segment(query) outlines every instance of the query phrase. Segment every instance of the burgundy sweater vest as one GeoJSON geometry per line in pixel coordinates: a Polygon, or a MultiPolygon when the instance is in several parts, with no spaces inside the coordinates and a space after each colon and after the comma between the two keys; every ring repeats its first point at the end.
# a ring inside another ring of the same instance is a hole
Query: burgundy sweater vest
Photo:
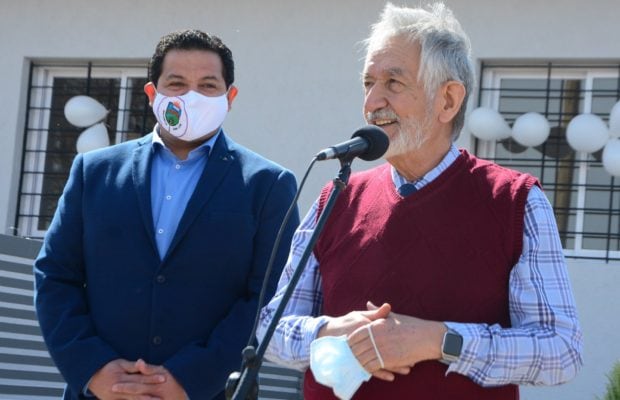
{"type": "MultiPolygon", "coordinates": [[[[352,176],[350,183],[338,200],[315,249],[315,256],[319,262],[324,299],[323,315],[340,316],[354,310],[365,310],[366,300],[375,304],[390,303],[394,312],[431,320],[510,325],[508,304],[509,276],[521,253],[525,204],[529,190],[537,182],[534,178],[473,157],[464,150],[459,158],[434,181],[406,198],[400,196],[393,185],[388,164],[352,176]]],[[[374,378],[360,386],[353,399],[421,399],[426,400],[483,399],[519,399],[518,387],[514,385],[486,388],[459,374],[453,373],[446,376],[447,366],[436,360],[417,363],[407,376],[396,375],[395,381],[387,382],[374,378]]],[[[332,390],[317,383],[309,369],[305,376],[304,399],[335,399],[332,390]]],[[[320,212],[331,188],[330,184],[321,193],[320,212]]]]}

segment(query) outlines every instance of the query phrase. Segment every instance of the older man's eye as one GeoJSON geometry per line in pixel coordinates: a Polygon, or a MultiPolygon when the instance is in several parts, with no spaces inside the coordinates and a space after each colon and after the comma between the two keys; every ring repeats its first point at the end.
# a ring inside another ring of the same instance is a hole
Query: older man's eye
{"type": "Polygon", "coordinates": [[[397,80],[393,79],[389,79],[387,83],[388,89],[394,92],[399,92],[403,90],[405,85],[401,82],[397,80]]]}

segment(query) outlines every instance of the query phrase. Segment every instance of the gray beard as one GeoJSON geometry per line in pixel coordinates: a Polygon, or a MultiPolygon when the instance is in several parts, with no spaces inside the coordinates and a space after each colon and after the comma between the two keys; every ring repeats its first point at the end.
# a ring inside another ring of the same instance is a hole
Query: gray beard
{"type": "Polygon", "coordinates": [[[414,150],[419,150],[429,137],[426,133],[430,124],[430,120],[427,118],[421,123],[412,118],[408,118],[408,119],[400,121],[400,126],[395,136],[391,138],[389,146],[384,158],[388,158],[401,155],[414,150]]]}

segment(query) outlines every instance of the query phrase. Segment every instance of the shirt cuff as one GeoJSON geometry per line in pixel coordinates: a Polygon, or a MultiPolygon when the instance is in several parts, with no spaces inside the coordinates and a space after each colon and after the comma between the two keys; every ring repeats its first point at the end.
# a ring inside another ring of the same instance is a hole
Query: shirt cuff
{"type": "Polygon", "coordinates": [[[320,330],[330,319],[330,317],[324,316],[309,318],[306,322],[305,330],[307,333],[302,340],[302,349],[300,353],[300,358],[307,360],[309,365],[310,353],[310,346],[312,342],[318,338],[318,334],[320,330]]]}
{"type": "Polygon", "coordinates": [[[82,393],[83,396],[89,398],[94,398],[96,397],[89,389],[90,382],[92,381],[92,377],[86,384],[83,388],[82,393]]]}
{"type": "Polygon", "coordinates": [[[448,370],[446,372],[446,376],[448,373],[455,372],[464,375],[471,369],[478,353],[479,346],[481,345],[481,339],[477,324],[450,322],[444,322],[447,328],[462,336],[463,342],[460,356],[457,360],[449,364],[448,370]]]}

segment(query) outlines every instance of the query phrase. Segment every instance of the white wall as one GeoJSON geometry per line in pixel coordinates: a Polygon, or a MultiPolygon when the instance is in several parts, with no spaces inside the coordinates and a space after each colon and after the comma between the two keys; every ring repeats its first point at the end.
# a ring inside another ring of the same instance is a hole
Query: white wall
{"type": "MultiPolygon", "coordinates": [[[[6,91],[0,99],[4,125],[0,133],[0,187],[11,189],[0,193],[0,233],[9,233],[13,220],[24,124],[25,88],[27,84],[27,62],[31,59],[102,59],[117,58],[148,59],[160,35],[175,29],[194,27],[218,34],[232,48],[237,64],[237,83],[241,91],[225,126],[230,134],[239,141],[290,168],[300,177],[314,153],[324,147],[345,139],[363,122],[361,111],[362,96],[360,78],[362,52],[359,43],[368,33],[370,24],[376,20],[384,2],[379,0],[299,1],[265,0],[261,1],[191,0],[175,2],[144,0],[125,1],[39,0],[3,1],[0,22],[3,55],[0,67],[0,86],[6,91]]],[[[620,6],[618,0],[555,0],[545,1],[523,0],[447,0],[471,37],[475,56],[485,59],[576,59],[590,60],[618,58],[620,54],[620,26],[617,22],[620,6]]],[[[335,161],[317,167],[302,198],[301,209],[305,211],[324,182],[332,178],[339,168],[335,161]]],[[[469,138],[464,136],[458,143],[462,146],[469,146],[469,138]]],[[[367,164],[357,160],[354,168],[367,168],[367,164]]]]}
{"type": "Polygon", "coordinates": [[[570,260],[569,265],[569,272],[577,305],[580,321],[584,335],[584,367],[581,373],[572,381],[564,385],[553,387],[528,387],[522,389],[522,399],[527,400],[547,400],[551,399],[564,400],[592,400],[603,397],[606,389],[607,381],[606,375],[610,373],[613,365],[616,361],[620,361],[620,346],[618,342],[620,338],[620,297],[619,293],[620,273],[620,268],[617,263],[608,264],[598,261],[582,261],[570,260]]]}
{"type": "MultiPolygon", "coordinates": [[[[0,136],[0,233],[11,233],[14,217],[22,147],[29,60],[66,59],[148,59],[159,37],[172,30],[193,27],[216,33],[232,48],[237,65],[237,84],[241,91],[224,127],[236,140],[292,169],[300,177],[314,153],[324,147],[346,139],[363,121],[361,114],[362,94],[359,78],[362,54],[359,43],[368,33],[370,24],[376,20],[384,2],[379,0],[299,1],[267,0],[260,1],[192,0],[174,2],[150,0],[117,0],[95,1],[71,0],[1,0],[0,31],[2,55],[0,63],[0,108],[3,120],[0,136]]],[[[471,37],[475,56],[481,59],[577,59],[588,61],[611,59],[618,61],[620,54],[620,1],[616,0],[450,0],[446,3],[451,6],[471,37]]],[[[612,339],[619,327],[616,319],[619,298],[614,283],[618,281],[618,265],[600,265],[593,263],[571,263],[571,271],[586,338],[586,369],[572,384],[560,388],[523,390],[525,400],[555,398],[590,399],[604,390],[604,375],[620,352],[620,345],[612,339]]],[[[317,166],[302,197],[301,209],[304,213],[323,184],[337,173],[338,163],[331,161],[317,166]]],[[[468,147],[470,138],[463,136],[457,144],[468,147]]],[[[366,168],[368,164],[356,160],[355,168],[366,168]]]]}

